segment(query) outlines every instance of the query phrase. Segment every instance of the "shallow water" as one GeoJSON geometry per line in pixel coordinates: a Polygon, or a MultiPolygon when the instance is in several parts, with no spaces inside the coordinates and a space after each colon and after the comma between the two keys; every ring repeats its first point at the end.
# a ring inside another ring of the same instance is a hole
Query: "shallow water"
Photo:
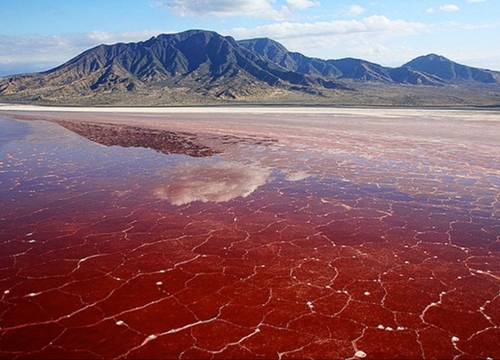
{"type": "Polygon", "coordinates": [[[0,118],[0,147],[4,146],[8,143],[15,140],[22,139],[30,133],[30,126],[27,124],[19,121],[11,120],[4,118],[0,118]]]}
{"type": "Polygon", "coordinates": [[[0,281],[1,287],[0,352],[2,357],[165,358],[353,358],[403,358],[500,357],[500,166],[495,148],[497,125],[479,124],[489,131],[483,142],[459,128],[454,134],[428,129],[394,119],[379,133],[376,121],[360,126],[352,120],[332,123],[339,131],[314,131],[304,125],[303,136],[277,137],[276,141],[231,141],[223,152],[206,157],[161,153],[151,149],[99,145],[51,122],[0,121],[0,132],[5,135],[4,127],[24,129],[0,147],[0,281]]]}

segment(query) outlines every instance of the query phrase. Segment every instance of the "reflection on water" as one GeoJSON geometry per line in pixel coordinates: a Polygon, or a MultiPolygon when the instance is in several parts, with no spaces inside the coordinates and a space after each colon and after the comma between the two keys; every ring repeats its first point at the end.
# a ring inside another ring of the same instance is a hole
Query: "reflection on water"
{"type": "Polygon", "coordinates": [[[238,197],[246,197],[256,190],[260,186],[266,183],[271,171],[267,168],[262,167],[256,164],[248,164],[231,161],[206,161],[202,162],[184,162],[177,164],[175,168],[170,172],[171,180],[161,186],[154,189],[154,195],[162,199],[167,199],[174,205],[183,205],[195,201],[210,202],[222,202],[231,200],[238,197]]]}
{"type": "Polygon", "coordinates": [[[195,134],[183,132],[176,132],[121,125],[105,124],[98,124],[82,122],[57,121],[58,124],[92,141],[108,146],[136,147],[149,148],[167,154],[183,154],[195,157],[199,157],[210,156],[216,153],[214,150],[197,142],[195,134]]]}
{"type": "Polygon", "coordinates": [[[1,147],[9,142],[16,140],[22,139],[26,136],[30,134],[31,128],[28,123],[24,122],[7,119],[0,117],[0,147],[1,147]]]}
{"type": "Polygon", "coordinates": [[[417,139],[371,138],[367,141],[333,138],[332,144],[316,133],[308,144],[244,141],[229,138],[227,152],[214,156],[194,157],[179,153],[166,155],[150,149],[99,145],[51,123],[33,122],[28,133],[24,123],[0,121],[0,136],[17,141],[1,142],[0,158],[0,356],[6,358],[277,358],[500,358],[500,170],[488,145],[442,141],[439,145],[428,143],[423,136],[417,139]]]}

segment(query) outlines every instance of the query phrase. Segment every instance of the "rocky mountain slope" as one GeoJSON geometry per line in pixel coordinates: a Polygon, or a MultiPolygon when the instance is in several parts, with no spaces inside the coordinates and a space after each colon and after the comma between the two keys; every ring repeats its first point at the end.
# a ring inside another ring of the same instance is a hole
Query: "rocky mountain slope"
{"type": "Polygon", "coordinates": [[[210,31],[191,30],[175,34],[163,34],[143,42],[111,45],[101,45],[86,51],[58,67],[45,72],[11,76],[0,79],[0,101],[32,102],[58,104],[101,105],[109,104],[140,105],[206,104],[237,101],[277,103],[372,104],[424,103],[429,99],[442,98],[442,102],[448,104],[452,98],[458,104],[475,103],[471,96],[477,97],[477,88],[489,95],[481,98],[492,105],[500,92],[500,73],[461,65],[440,56],[432,54],[415,59],[398,68],[390,68],[358,59],[323,60],[288,51],[284,46],[277,42],[266,38],[237,41],[210,31]]]}
{"type": "Polygon", "coordinates": [[[267,38],[244,40],[237,42],[255,52],[264,58],[289,70],[304,74],[322,76],[339,80],[346,79],[360,81],[368,81],[386,83],[422,85],[433,85],[442,86],[446,84],[456,84],[462,82],[493,83],[500,83],[500,72],[474,68],[456,63],[442,56],[431,54],[419,57],[397,68],[389,68],[359,59],[349,58],[334,60],[326,60],[311,58],[295,52],[290,52],[278,42],[267,38]]]}

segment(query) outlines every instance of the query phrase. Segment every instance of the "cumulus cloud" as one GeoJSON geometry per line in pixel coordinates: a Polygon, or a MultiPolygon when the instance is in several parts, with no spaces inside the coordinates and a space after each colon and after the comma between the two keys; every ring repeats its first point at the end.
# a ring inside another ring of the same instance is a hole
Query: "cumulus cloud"
{"type": "Polygon", "coordinates": [[[315,0],[286,0],[282,7],[277,7],[274,0],[180,0],[158,0],[155,5],[163,6],[167,8],[173,13],[180,16],[207,16],[230,17],[242,16],[260,18],[269,18],[279,20],[286,18],[293,12],[299,10],[303,10],[318,4],[315,0]]]}
{"type": "Polygon", "coordinates": [[[374,15],[363,18],[347,20],[336,20],[325,22],[278,22],[253,28],[238,28],[231,30],[231,34],[238,39],[269,37],[280,42],[291,51],[300,52],[308,56],[330,59],[345,57],[357,57],[376,62],[386,63],[388,58],[390,62],[400,61],[407,61],[407,54],[398,50],[401,59],[395,57],[387,46],[388,42],[394,41],[398,38],[430,33],[434,30],[430,24],[388,18],[382,15],[374,15]]]}
{"type": "Polygon", "coordinates": [[[453,4],[448,4],[440,6],[439,10],[446,12],[456,12],[460,10],[460,9],[457,5],[453,4]]]}
{"type": "Polygon", "coordinates": [[[359,20],[336,20],[328,22],[301,23],[287,22],[283,22],[260,26],[253,28],[238,28],[234,29],[233,33],[236,37],[245,38],[268,36],[278,40],[282,39],[301,38],[318,38],[330,43],[332,41],[338,41],[343,37],[362,34],[364,36],[371,34],[378,37],[382,36],[389,37],[420,33],[426,31],[427,25],[417,22],[410,22],[402,20],[392,20],[382,15],[375,15],[359,20]]]}
{"type": "Polygon", "coordinates": [[[195,201],[208,202],[223,202],[231,200],[238,197],[245,197],[249,195],[259,187],[265,184],[271,172],[269,168],[264,168],[256,164],[244,164],[232,161],[216,162],[187,162],[178,164],[171,175],[171,180],[153,190],[153,194],[158,198],[167,200],[174,205],[184,205],[195,201]]]}
{"type": "Polygon", "coordinates": [[[296,22],[282,22],[251,28],[238,28],[231,31],[233,36],[240,39],[262,37],[269,37],[281,42],[292,51],[298,51],[309,56],[315,56],[324,58],[325,53],[331,53],[331,49],[342,46],[349,47],[351,52],[351,56],[364,56],[379,52],[384,48],[381,42],[398,37],[422,34],[430,32],[429,26],[423,23],[400,20],[392,20],[382,15],[374,15],[363,19],[341,20],[335,20],[327,22],[300,23],[296,22]]]}
{"type": "MultiPolygon", "coordinates": [[[[217,0],[213,1],[205,0],[161,0],[156,4],[164,6],[177,15],[182,16],[202,16],[211,15],[223,17],[240,16],[245,16],[269,18],[281,18],[280,12],[273,7],[272,0],[217,0]]],[[[311,1],[303,0],[288,0],[290,4],[303,5],[311,1]]]]}
{"type": "Polygon", "coordinates": [[[90,48],[104,43],[109,44],[120,42],[128,42],[141,41],[147,39],[160,33],[162,31],[145,31],[112,33],[108,32],[93,31],[88,33],[79,34],[57,35],[0,35],[0,76],[4,76],[21,72],[33,72],[46,70],[59,65],[86,50],[90,48]]]}
{"type": "Polygon", "coordinates": [[[358,16],[365,12],[365,10],[363,7],[356,5],[351,5],[348,10],[347,13],[347,15],[352,16],[358,16]]]}
{"type": "MultiPolygon", "coordinates": [[[[437,9],[438,10],[442,12],[456,12],[460,11],[460,7],[454,4],[447,4],[441,6],[437,9]]],[[[425,11],[430,14],[434,13],[436,10],[436,9],[432,7],[429,8],[425,11]]],[[[469,2],[478,2],[483,0],[469,0],[469,2]]]]}
{"type": "Polygon", "coordinates": [[[316,2],[309,0],[286,0],[286,7],[292,10],[298,9],[299,10],[303,10],[310,7],[317,4],[316,3],[316,2]]]}

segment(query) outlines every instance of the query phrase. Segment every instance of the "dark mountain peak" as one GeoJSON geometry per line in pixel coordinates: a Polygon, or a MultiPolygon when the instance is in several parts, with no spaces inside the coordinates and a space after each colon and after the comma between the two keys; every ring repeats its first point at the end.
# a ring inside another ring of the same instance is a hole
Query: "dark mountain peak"
{"type": "Polygon", "coordinates": [[[297,72],[303,74],[333,78],[336,78],[340,73],[336,68],[328,64],[325,60],[308,57],[300,53],[288,51],[282,44],[274,40],[267,38],[255,38],[257,39],[239,40],[238,44],[257,54],[265,60],[272,62],[290,71],[297,72]]]}
{"type": "Polygon", "coordinates": [[[436,76],[446,81],[451,82],[476,81],[483,83],[492,83],[497,82],[494,72],[490,71],[466,66],[452,61],[443,56],[434,54],[428,54],[430,55],[420,56],[405,64],[403,66],[432,75],[436,76]]]}
{"type": "Polygon", "coordinates": [[[440,55],[432,53],[431,54],[420,56],[414,59],[403,65],[403,66],[410,67],[421,70],[422,67],[429,66],[433,66],[440,63],[448,63],[446,64],[452,63],[452,61],[441,55],[440,55]]]}
{"type": "Polygon", "coordinates": [[[232,37],[220,35],[218,32],[211,31],[195,29],[193,30],[187,30],[179,33],[169,34],[161,34],[148,40],[148,43],[154,43],[156,42],[165,43],[165,42],[174,44],[177,43],[190,42],[205,46],[211,41],[215,39],[221,41],[227,41],[232,43],[236,43],[232,37]]]}
{"type": "Polygon", "coordinates": [[[281,55],[289,52],[282,44],[276,41],[266,37],[262,38],[258,38],[245,40],[239,40],[238,43],[243,46],[269,58],[273,58],[277,56],[277,55],[281,55]]]}
{"type": "Polygon", "coordinates": [[[166,34],[164,33],[159,35],[155,37],[155,39],[160,40],[172,40],[174,39],[180,41],[184,41],[195,36],[209,38],[215,36],[222,36],[217,33],[213,31],[204,30],[196,29],[190,29],[192,30],[188,30],[176,33],[166,34]]]}
{"type": "Polygon", "coordinates": [[[284,46],[278,42],[268,38],[254,38],[256,39],[241,40],[237,41],[238,45],[239,45],[257,54],[265,60],[270,61],[291,71],[296,71],[298,66],[288,50],[284,46]]]}

